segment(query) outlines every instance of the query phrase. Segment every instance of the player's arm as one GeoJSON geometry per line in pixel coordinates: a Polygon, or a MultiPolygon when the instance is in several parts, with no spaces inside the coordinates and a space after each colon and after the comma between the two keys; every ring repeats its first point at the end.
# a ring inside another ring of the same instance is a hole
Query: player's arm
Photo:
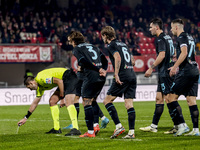
{"type": "Polygon", "coordinates": [[[64,97],[64,87],[63,80],[53,77],[53,83],[57,84],[60,91],[60,99],[63,99],[64,97]]]}
{"type": "Polygon", "coordinates": [[[152,73],[154,68],[160,64],[163,60],[165,57],[165,51],[163,51],[159,52],[159,55],[158,55],[155,61],[151,66],[145,73],[145,77],[149,77],[152,73]]]}
{"type": "Polygon", "coordinates": [[[108,62],[104,54],[102,53],[101,52],[100,57],[102,64],[102,68],[99,69],[100,76],[104,76],[105,78],[107,71],[106,71],[108,67],[108,62]]]}
{"type": "Polygon", "coordinates": [[[39,101],[40,103],[41,97],[36,97],[33,101],[27,113],[23,119],[18,122],[18,126],[20,126],[26,123],[27,120],[34,111],[38,105],[39,101]]]}
{"type": "Polygon", "coordinates": [[[101,69],[95,66],[84,58],[83,56],[82,58],[80,58],[78,62],[80,63],[78,64],[82,64],[84,67],[85,68],[91,68],[89,69],[94,70],[98,72],[99,72],[99,69],[101,69]]]}
{"type": "Polygon", "coordinates": [[[132,54],[131,57],[131,62],[134,67],[135,65],[135,60],[132,54]]]}
{"type": "Polygon", "coordinates": [[[174,67],[173,65],[170,69],[169,67],[170,72],[170,76],[172,76],[176,74],[176,71],[177,69],[180,65],[185,59],[186,58],[188,53],[187,50],[187,46],[182,46],[181,48],[181,52],[178,58],[178,59],[174,65],[174,67]]]}
{"type": "Polygon", "coordinates": [[[121,58],[119,52],[115,52],[113,56],[114,58],[115,63],[115,67],[114,74],[115,80],[118,84],[122,85],[123,82],[121,82],[118,75],[121,64],[121,58]]]}

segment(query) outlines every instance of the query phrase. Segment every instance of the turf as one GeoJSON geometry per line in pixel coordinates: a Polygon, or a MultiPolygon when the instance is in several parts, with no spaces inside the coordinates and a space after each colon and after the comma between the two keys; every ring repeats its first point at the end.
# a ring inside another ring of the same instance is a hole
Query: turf
{"type": "MultiPolygon", "coordinates": [[[[153,114],[155,106],[155,102],[134,102],[134,106],[136,111],[136,117],[135,132],[136,138],[132,140],[124,140],[121,135],[116,139],[110,139],[111,134],[112,135],[115,128],[114,124],[105,108],[103,104],[99,104],[103,111],[106,116],[110,119],[110,123],[108,125],[106,129],[101,129],[100,133],[94,138],[80,138],[76,136],[74,137],[67,137],[63,136],[70,130],[62,130],[63,134],[53,135],[48,135],[44,133],[48,131],[53,127],[53,123],[51,118],[50,109],[48,105],[39,105],[35,111],[26,123],[26,124],[20,127],[17,135],[17,123],[26,113],[29,107],[30,106],[0,106],[0,149],[3,150],[11,149],[16,150],[20,149],[27,150],[25,149],[52,150],[50,149],[63,150],[67,149],[72,150],[80,149],[82,150],[86,149],[88,150],[92,149],[97,150],[108,149],[112,150],[121,149],[125,150],[128,149],[140,150],[159,149],[181,150],[180,149],[188,150],[195,149],[195,150],[200,149],[200,137],[187,137],[183,136],[177,137],[173,137],[173,135],[164,135],[163,132],[169,130],[173,125],[171,120],[168,114],[168,111],[166,106],[163,114],[159,123],[158,132],[156,133],[149,133],[140,131],[139,127],[147,126],[151,124],[153,114]]],[[[127,133],[128,130],[127,113],[123,103],[114,103],[118,112],[121,122],[125,128],[127,133]]],[[[192,124],[190,116],[188,107],[186,101],[178,101],[182,107],[184,117],[187,124],[192,130],[192,124]]],[[[61,128],[70,124],[69,116],[66,108],[60,108],[60,120],[61,128]]],[[[82,104],[80,108],[79,122],[79,126],[82,133],[83,133],[87,130],[84,119],[84,113],[82,104]]],[[[200,101],[197,101],[198,105],[200,104],[200,101]]]]}

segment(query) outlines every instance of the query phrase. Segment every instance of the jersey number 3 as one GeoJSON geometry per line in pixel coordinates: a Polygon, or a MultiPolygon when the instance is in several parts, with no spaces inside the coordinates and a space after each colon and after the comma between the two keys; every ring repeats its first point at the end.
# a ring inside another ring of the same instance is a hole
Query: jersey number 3
{"type": "Polygon", "coordinates": [[[89,49],[87,50],[95,55],[91,57],[93,58],[91,59],[96,60],[97,59],[97,55],[96,51],[94,51],[92,46],[87,46],[85,47],[89,49]]]}

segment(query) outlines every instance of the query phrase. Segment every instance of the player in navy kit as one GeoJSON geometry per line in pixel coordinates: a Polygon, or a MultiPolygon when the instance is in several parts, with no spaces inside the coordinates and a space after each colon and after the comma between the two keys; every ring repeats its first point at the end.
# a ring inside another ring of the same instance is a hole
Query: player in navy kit
{"type": "Polygon", "coordinates": [[[134,61],[133,57],[130,52],[129,49],[126,44],[117,40],[116,41],[116,37],[115,30],[110,26],[105,26],[101,31],[101,35],[104,42],[104,43],[109,44],[108,47],[109,56],[113,66],[114,70],[114,77],[113,82],[103,102],[110,115],[116,126],[116,129],[111,137],[111,138],[115,138],[119,135],[125,132],[125,128],[124,128],[119,120],[119,118],[116,110],[113,104],[113,101],[118,97],[122,97],[123,93],[124,94],[125,104],[126,110],[127,108],[129,126],[129,130],[128,134],[124,137],[122,137],[126,139],[135,138],[134,127],[135,129],[135,111],[133,107],[133,98],[135,98],[136,88],[136,77],[135,73],[133,69],[134,61]]]}
{"type": "Polygon", "coordinates": [[[87,43],[85,43],[84,38],[84,37],[80,32],[74,31],[68,36],[69,43],[70,42],[74,48],[73,51],[74,56],[76,57],[78,61],[78,65],[84,68],[84,75],[82,87],[81,91],[81,95],[83,99],[83,103],[85,114],[85,119],[88,129],[88,131],[84,134],[79,137],[95,137],[95,132],[93,127],[94,119],[94,115],[98,115],[99,111],[99,107],[95,106],[91,106],[93,105],[97,105],[94,100],[99,94],[104,85],[105,81],[106,72],[108,64],[107,60],[101,51],[96,47],[91,44],[87,43]]]}
{"type": "MultiPolygon", "coordinates": [[[[189,133],[184,135],[191,136],[199,136],[199,130],[198,126],[199,114],[198,108],[196,102],[196,98],[198,90],[198,85],[199,71],[197,67],[197,64],[195,60],[195,46],[194,39],[184,31],[184,24],[182,19],[176,19],[171,22],[171,30],[173,35],[177,36],[177,45],[176,49],[177,57],[178,58],[176,62],[170,69],[170,76],[172,76],[176,74],[175,79],[172,86],[172,93],[174,94],[170,94],[169,99],[168,99],[170,103],[176,103],[180,95],[184,95],[186,97],[190,111],[190,113],[193,125],[193,130],[189,133]],[[177,69],[179,66],[179,71],[177,74],[177,69]]],[[[177,136],[182,135],[184,133],[189,131],[190,130],[186,127],[185,127],[181,118],[182,117],[178,117],[179,124],[179,128],[176,134],[174,135],[177,136]]],[[[174,109],[175,113],[179,114],[178,113],[182,110],[178,110],[174,109]]],[[[172,105],[172,106],[172,109],[176,106],[172,105]]]]}
{"type": "MultiPolygon", "coordinates": [[[[145,76],[146,77],[150,77],[151,73],[152,74],[153,70],[157,65],[158,69],[158,84],[156,98],[156,105],[153,117],[152,124],[149,126],[140,128],[140,130],[150,132],[157,132],[157,126],[164,109],[164,100],[170,93],[170,89],[172,85],[173,81],[174,78],[170,77],[168,68],[172,66],[174,62],[173,61],[174,49],[173,42],[170,36],[165,34],[162,29],[163,27],[163,23],[161,19],[159,18],[155,18],[151,20],[150,24],[150,28],[149,30],[153,36],[157,36],[155,44],[156,47],[157,57],[155,61],[150,68],[146,71],[145,76]]],[[[176,132],[178,128],[178,124],[177,120],[173,119],[174,124],[174,128],[169,131],[163,133],[167,134],[174,133],[176,132]]],[[[166,103],[168,103],[167,100],[166,103]]],[[[172,114],[171,111],[170,114],[172,114]]]]}

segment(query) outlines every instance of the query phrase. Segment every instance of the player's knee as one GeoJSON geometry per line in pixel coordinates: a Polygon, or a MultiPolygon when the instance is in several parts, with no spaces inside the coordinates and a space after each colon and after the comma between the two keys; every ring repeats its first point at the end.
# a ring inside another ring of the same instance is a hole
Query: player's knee
{"type": "Polygon", "coordinates": [[[188,107],[189,106],[197,105],[196,104],[196,98],[187,98],[188,107]]]}
{"type": "Polygon", "coordinates": [[[51,97],[49,101],[49,105],[52,106],[56,105],[58,103],[59,99],[55,97],[51,97]]]}
{"type": "Polygon", "coordinates": [[[164,99],[160,97],[156,97],[156,104],[164,104],[164,99]]]}
{"type": "Polygon", "coordinates": [[[92,99],[86,98],[83,99],[83,105],[85,106],[93,104],[92,103],[92,99]]]}
{"type": "Polygon", "coordinates": [[[125,102],[125,107],[127,110],[133,107],[133,103],[127,102],[125,102]]]}

